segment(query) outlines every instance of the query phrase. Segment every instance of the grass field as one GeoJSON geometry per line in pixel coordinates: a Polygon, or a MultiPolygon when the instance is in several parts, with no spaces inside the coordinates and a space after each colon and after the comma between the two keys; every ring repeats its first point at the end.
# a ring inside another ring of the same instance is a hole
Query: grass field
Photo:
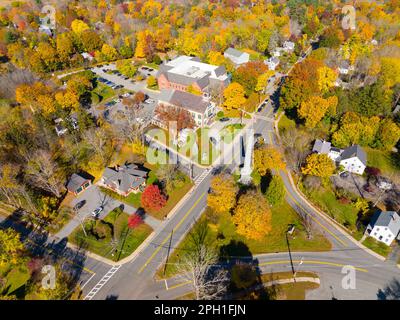
{"type": "MultiPolygon", "coordinates": [[[[217,218],[212,214],[210,208],[206,210],[193,229],[199,228],[203,223],[207,223],[208,227],[208,231],[205,242],[220,251],[221,255],[238,256],[246,256],[264,253],[287,252],[287,246],[285,234],[289,223],[297,226],[292,238],[290,238],[290,249],[293,251],[327,251],[331,249],[331,243],[324,237],[320,234],[314,234],[313,240],[308,240],[305,232],[299,222],[298,214],[286,203],[272,208],[272,231],[260,241],[250,240],[243,237],[236,233],[236,228],[232,221],[229,213],[222,214],[218,214],[217,218]]],[[[179,255],[184,255],[185,251],[192,250],[193,246],[190,233],[183,240],[171,255],[167,266],[166,277],[170,277],[176,272],[174,266],[179,260],[179,255]]],[[[157,275],[161,277],[162,273],[160,269],[157,275]]]]}
{"type": "Polygon", "coordinates": [[[95,89],[91,92],[92,102],[94,104],[102,103],[103,102],[112,97],[116,94],[114,90],[108,86],[100,82],[97,82],[97,85],[95,89]]]}
{"type": "Polygon", "coordinates": [[[292,128],[295,128],[296,126],[296,125],[295,121],[290,119],[284,114],[283,114],[278,124],[278,128],[280,133],[281,133],[292,128]]]}
{"type": "Polygon", "coordinates": [[[364,245],[375,252],[383,256],[383,257],[387,257],[391,250],[391,248],[383,243],[378,241],[371,237],[367,237],[363,242],[364,245]]]}
{"type": "Polygon", "coordinates": [[[400,172],[400,164],[396,167],[394,158],[390,152],[387,152],[379,150],[368,148],[364,148],[367,154],[367,162],[368,166],[373,167],[379,168],[382,172],[384,174],[388,175],[392,173],[399,172],[400,172]]]}
{"type": "Polygon", "coordinates": [[[21,298],[24,294],[23,286],[26,284],[30,277],[30,275],[26,263],[25,263],[15,267],[11,267],[8,265],[0,266],[0,276],[5,282],[3,287],[4,292],[0,292],[0,294],[11,295],[15,294],[17,297],[21,298]]]}
{"type": "Polygon", "coordinates": [[[114,210],[105,217],[104,222],[112,225],[114,236],[117,240],[114,246],[112,244],[112,236],[108,234],[105,238],[97,240],[88,230],[92,221],[85,222],[85,228],[87,231],[87,237],[83,232],[81,226],[77,227],[68,238],[69,241],[78,246],[81,246],[94,253],[114,261],[118,261],[132,254],[136,249],[152,232],[152,228],[146,224],[143,223],[133,230],[128,229],[128,214],[124,213],[124,212],[118,215],[116,210],[114,210]]]}
{"type": "Polygon", "coordinates": [[[340,202],[336,197],[332,190],[319,190],[315,191],[309,192],[307,194],[314,204],[316,204],[320,209],[328,214],[338,222],[343,225],[355,231],[356,222],[358,217],[358,212],[356,208],[350,204],[344,204],[340,202]]]}

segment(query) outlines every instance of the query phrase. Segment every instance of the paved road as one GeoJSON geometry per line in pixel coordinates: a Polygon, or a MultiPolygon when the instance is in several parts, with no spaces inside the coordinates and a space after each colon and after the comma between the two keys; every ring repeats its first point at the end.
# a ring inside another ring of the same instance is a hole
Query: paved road
{"type": "MultiPolygon", "coordinates": [[[[304,258],[319,261],[313,265],[304,263],[308,270],[319,272],[323,283],[319,289],[313,293],[315,298],[329,299],[331,294],[330,286],[332,286],[336,298],[343,299],[355,298],[364,299],[376,299],[377,290],[385,288],[394,278],[399,279],[399,271],[394,264],[383,262],[367,253],[324,218],[298,194],[289,181],[287,172],[280,172],[287,188],[288,202],[297,210],[303,210],[310,214],[315,224],[332,243],[333,247],[332,251],[328,253],[307,253],[304,258]],[[338,265],[342,266],[347,264],[353,264],[357,266],[368,266],[367,276],[360,272],[359,287],[351,292],[340,289],[343,275],[338,265]]],[[[166,290],[165,284],[154,279],[155,272],[164,262],[167,256],[169,240],[171,240],[172,248],[176,247],[181,239],[195,221],[201,214],[206,205],[206,196],[210,181],[210,173],[207,173],[195,190],[189,197],[183,206],[170,221],[165,221],[160,227],[155,238],[151,242],[134,260],[127,264],[122,266],[94,296],[93,299],[105,299],[111,297],[121,299],[142,299],[171,298],[185,292],[185,285],[178,286],[173,294],[174,289],[166,290]],[[171,238],[171,230],[175,231],[171,238]]],[[[261,113],[253,127],[256,133],[261,133],[269,143],[276,143],[272,118],[274,117],[270,103],[261,113]]],[[[273,265],[273,271],[288,270],[290,264],[287,258],[282,261],[282,254],[266,256],[265,267],[273,265]],[[268,264],[278,260],[282,262],[273,264],[268,264]]],[[[294,254],[294,260],[301,260],[298,254],[294,254]]]]}

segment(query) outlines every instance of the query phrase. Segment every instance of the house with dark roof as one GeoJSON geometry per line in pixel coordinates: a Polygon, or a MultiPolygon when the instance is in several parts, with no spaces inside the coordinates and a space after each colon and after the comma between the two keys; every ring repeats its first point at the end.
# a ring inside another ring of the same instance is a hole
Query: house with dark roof
{"type": "Polygon", "coordinates": [[[271,57],[266,60],[264,60],[264,63],[268,66],[269,70],[275,70],[276,68],[280,63],[280,59],[277,57],[273,56],[271,57]]]}
{"type": "Polygon", "coordinates": [[[232,61],[236,68],[242,64],[249,62],[250,58],[250,57],[249,53],[243,52],[230,47],[224,52],[224,57],[232,61]]]}
{"type": "Polygon", "coordinates": [[[133,164],[125,164],[121,166],[116,166],[112,168],[107,167],[104,171],[103,175],[99,181],[98,184],[103,187],[110,189],[115,192],[123,196],[128,196],[131,192],[136,193],[142,191],[146,184],[147,171],[139,170],[137,165],[133,164]]]}
{"type": "MultiPolygon", "coordinates": [[[[216,107],[214,103],[206,96],[197,95],[177,90],[163,89],[161,92],[158,102],[158,107],[164,106],[174,108],[182,108],[190,113],[197,127],[203,127],[210,124],[216,112],[216,107]]],[[[163,128],[167,127],[157,115],[157,108],[155,111],[155,116],[153,119],[152,123],[163,128]]]]}
{"type": "Polygon", "coordinates": [[[331,145],[331,143],[324,140],[317,139],[314,144],[312,151],[321,154],[326,154],[338,165],[343,166],[344,170],[353,173],[362,175],[367,165],[367,157],[365,151],[358,145],[354,145],[349,147],[345,149],[336,148],[331,145]]]}
{"type": "Polygon", "coordinates": [[[397,237],[399,241],[400,233],[400,216],[394,211],[382,211],[380,210],[375,213],[371,219],[370,223],[368,225],[366,230],[366,234],[387,245],[391,245],[392,241],[397,237]]]}
{"type": "Polygon", "coordinates": [[[365,151],[358,145],[354,145],[347,148],[342,151],[339,158],[338,158],[340,166],[343,166],[346,171],[362,175],[367,165],[367,157],[365,151]]]}
{"type": "Polygon", "coordinates": [[[77,195],[79,194],[88,188],[91,184],[91,180],[84,177],[78,174],[74,173],[74,175],[73,173],[68,181],[67,186],[67,187],[68,192],[75,194],[73,195],[77,195]]]}
{"type": "Polygon", "coordinates": [[[158,83],[159,89],[172,89],[182,91],[187,91],[190,86],[197,91],[204,93],[210,93],[213,88],[223,88],[229,84],[230,80],[224,66],[216,66],[200,62],[200,59],[196,57],[184,56],[179,56],[174,59],[166,62],[160,65],[156,76],[158,83]]]}

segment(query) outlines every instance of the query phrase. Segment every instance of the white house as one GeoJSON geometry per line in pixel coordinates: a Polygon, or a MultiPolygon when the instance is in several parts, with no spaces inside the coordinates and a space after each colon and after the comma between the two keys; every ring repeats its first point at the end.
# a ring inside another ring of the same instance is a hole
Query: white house
{"type": "Polygon", "coordinates": [[[280,62],[279,58],[278,58],[274,56],[268,59],[263,62],[268,66],[269,70],[275,70],[277,66],[278,66],[280,62]]]}
{"type": "Polygon", "coordinates": [[[273,57],[279,57],[281,56],[281,52],[283,48],[278,47],[274,49],[271,54],[273,57]]]}
{"type": "Polygon", "coordinates": [[[354,66],[350,65],[350,62],[348,60],[345,60],[341,61],[338,67],[338,70],[339,74],[348,74],[349,72],[354,70],[354,66]]]}
{"type": "Polygon", "coordinates": [[[90,53],[84,52],[81,54],[84,59],[87,60],[92,61],[94,58],[90,53]]]}
{"type": "Polygon", "coordinates": [[[338,165],[343,166],[344,170],[353,173],[362,175],[367,165],[366,154],[362,148],[358,145],[354,145],[345,149],[341,149],[332,147],[331,143],[324,140],[317,139],[314,144],[312,151],[321,154],[326,154],[330,158],[338,165]]]}
{"type": "Polygon", "coordinates": [[[337,160],[339,161],[339,165],[344,167],[345,170],[349,172],[358,174],[362,175],[367,165],[367,160],[365,151],[358,145],[354,145],[347,148],[342,151],[339,158],[337,160]]]}
{"type": "Polygon", "coordinates": [[[295,43],[294,43],[290,41],[285,41],[283,44],[283,48],[286,52],[290,52],[293,51],[295,47],[295,43]]]}
{"type": "Polygon", "coordinates": [[[249,62],[250,58],[250,56],[248,53],[240,51],[230,47],[224,53],[224,57],[227,58],[233,62],[235,66],[239,66],[242,64],[249,62]]]}
{"type": "Polygon", "coordinates": [[[387,245],[391,245],[392,241],[397,237],[399,239],[398,235],[400,231],[400,216],[394,211],[377,211],[372,218],[366,229],[366,234],[375,239],[386,244],[387,245]]]}

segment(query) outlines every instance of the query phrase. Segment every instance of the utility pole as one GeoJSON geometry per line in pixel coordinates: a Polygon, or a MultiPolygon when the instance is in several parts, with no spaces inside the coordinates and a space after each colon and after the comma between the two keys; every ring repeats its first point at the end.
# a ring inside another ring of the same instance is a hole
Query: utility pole
{"type": "Polygon", "coordinates": [[[289,225],[287,231],[285,232],[286,240],[288,248],[288,250],[291,266],[292,271],[295,283],[295,274],[296,274],[294,269],[292,257],[290,249],[290,246],[288,237],[288,233],[292,234],[293,230],[294,232],[294,227],[293,225],[289,225]]]}
{"type": "Polygon", "coordinates": [[[164,268],[163,274],[165,277],[165,274],[166,270],[169,257],[171,247],[173,232],[173,228],[170,235],[169,247],[168,248],[167,256],[164,268]]]}

